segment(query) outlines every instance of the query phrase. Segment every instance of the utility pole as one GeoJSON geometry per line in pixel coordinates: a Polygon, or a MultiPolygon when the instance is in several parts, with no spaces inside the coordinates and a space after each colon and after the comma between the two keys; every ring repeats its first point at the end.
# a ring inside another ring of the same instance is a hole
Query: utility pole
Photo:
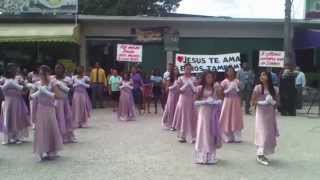
{"type": "Polygon", "coordinates": [[[284,32],[284,43],[285,59],[285,63],[286,65],[295,66],[296,64],[294,56],[294,54],[292,46],[292,25],[291,16],[293,0],[286,0],[285,3],[285,13],[284,32]]]}

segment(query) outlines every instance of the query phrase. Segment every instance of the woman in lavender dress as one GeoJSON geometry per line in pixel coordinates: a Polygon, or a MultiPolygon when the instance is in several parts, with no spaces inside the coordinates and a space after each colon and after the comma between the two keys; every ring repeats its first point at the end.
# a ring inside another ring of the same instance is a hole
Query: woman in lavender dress
{"type": "MultiPolygon", "coordinates": [[[[40,79],[38,67],[36,67],[33,71],[28,74],[28,80],[30,84],[29,89],[29,95],[33,94],[34,92],[35,94],[35,90],[36,90],[34,86],[32,85],[34,84],[39,81],[40,81],[40,79]]],[[[30,118],[31,120],[34,119],[32,114],[33,110],[32,109],[34,105],[33,104],[32,98],[29,97],[30,109],[30,118]]],[[[33,121],[32,123],[34,123],[33,121]]]]}
{"type": "Polygon", "coordinates": [[[16,73],[16,65],[10,64],[7,69],[6,78],[3,86],[1,86],[4,96],[4,100],[1,107],[0,125],[0,129],[4,134],[4,139],[2,144],[9,144],[13,143],[20,144],[22,143],[22,138],[28,136],[28,127],[30,126],[30,122],[28,109],[23,97],[23,91],[24,87],[18,83],[19,82],[15,79],[16,73]]]}
{"type": "Polygon", "coordinates": [[[179,142],[183,143],[187,142],[190,143],[194,143],[196,136],[196,129],[197,121],[196,112],[194,104],[196,90],[194,77],[192,77],[191,72],[192,72],[192,68],[191,64],[186,64],[185,67],[185,72],[184,76],[180,77],[177,81],[180,93],[179,100],[178,100],[174,116],[174,120],[172,121],[176,122],[175,129],[178,130],[178,136],[179,142]]]}
{"type": "Polygon", "coordinates": [[[143,88],[143,79],[140,72],[137,72],[137,69],[134,65],[131,70],[131,79],[133,83],[133,87],[132,92],[134,99],[135,104],[139,106],[138,107],[139,114],[141,114],[141,111],[143,107],[143,98],[142,94],[143,88]]]}
{"type": "Polygon", "coordinates": [[[226,74],[227,78],[221,82],[221,87],[222,85],[224,95],[224,99],[220,120],[220,125],[223,131],[223,137],[225,142],[229,143],[233,142],[240,143],[241,141],[241,132],[243,128],[243,116],[241,108],[241,99],[238,93],[239,93],[239,85],[240,83],[238,79],[236,79],[236,73],[234,69],[235,68],[229,67],[226,72],[226,74]]]}
{"type": "Polygon", "coordinates": [[[50,79],[49,75],[50,69],[46,66],[41,66],[40,71],[41,81],[36,83],[37,91],[31,95],[33,102],[34,106],[32,110],[34,115],[33,120],[35,123],[34,146],[34,153],[38,155],[41,160],[48,160],[56,158],[58,151],[62,149],[63,144],[61,135],[59,131],[58,123],[56,119],[55,98],[59,96],[58,88],[54,84],[50,79]]]}
{"type": "Polygon", "coordinates": [[[179,76],[179,72],[178,68],[172,68],[171,72],[170,73],[170,79],[166,82],[168,89],[168,96],[167,101],[163,115],[162,122],[162,127],[167,130],[170,129],[173,131],[174,131],[174,129],[175,123],[173,122],[174,116],[175,111],[179,96],[179,91],[177,81],[179,76]]]}
{"type": "Polygon", "coordinates": [[[271,74],[266,71],[263,71],[260,76],[260,84],[255,87],[252,98],[252,102],[255,107],[256,105],[256,114],[255,137],[255,142],[257,149],[257,161],[264,165],[269,165],[269,161],[266,156],[274,153],[277,142],[277,138],[279,135],[276,117],[277,111],[277,106],[279,98],[278,94],[279,90],[273,86],[271,74]]]}
{"type": "Polygon", "coordinates": [[[135,120],[135,105],[132,93],[133,85],[132,87],[132,82],[130,81],[130,77],[128,73],[124,73],[123,75],[123,79],[120,88],[120,98],[119,103],[118,116],[119,120],[124,121],[130,121],[135,120]]]}
{"type": "Polygon", "coordinates": [[[204,164],[217,164],[216,153],[216,149],[222,148],[222,142],[220,129],[219,124],[220,112],[221,114],[222,98],[221,87],[216,81],[216,73],[208,71],[204,73],[200,84],[201,84],[198,88],[198,95],[195,105],[198,106],[198,117],[197,132],[195,148],[195,163],[204,164]]]}
{"type": "Polygon", "coordinates": [[[55,102],[56,108],[57,119],[60,131],[63,138],[63,142],[66,143],[72,143],[77,142],[77,141],[74,134],[74,129],[78,127],[74,121],[73,120],[72,111],[70,106],[69,97],[68,97],[70,89],[69,87],[72,83],[72,79],[66,76],[65,75],[65,68],[63,64],[58,63],[55,67],[55,76],[53,79],[53,84],[57,86],[60,94],[64,95],[60,98],[56,98],[55,102]]]}
{"type": "Polygon", "coordinates": [[[88,124],[88,120],[90,117],[90,115],[92,108],[91,102],[87,93],[87,88],[91,88],[90,87],[89,83],[90,79],[88,76],[84,76],[84,68],[81,66],[77,68],[77,70],[76,74],[73,78],[73,87],[74,87],[72,103],[72,112],[74,120],[72,121],[74,122],[76,126],[82,127],[86,127],[88,124]]]}

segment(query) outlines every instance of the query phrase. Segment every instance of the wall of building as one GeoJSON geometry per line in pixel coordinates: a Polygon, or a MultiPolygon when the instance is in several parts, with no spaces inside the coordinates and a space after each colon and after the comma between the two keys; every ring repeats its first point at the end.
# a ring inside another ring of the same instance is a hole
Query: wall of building
{"type": "MultiPolygon", "coordinates": [[[[172,23],[172,22],[118,22],[91,22],[89,23],[81,23],[81,32],[82,36],[81,41],[81,60],[82,64],[86,64],[86,54],[85,50],[86,44],[86,38],[100,38],[104,39],[120,37],[124,37],[129,39],[133,37],[130,32],[132,28],[155,27],[168,26],[179,31],[180,35],[180,40],[179,44],[180,48],[180,52],[198,54],[215,54],[235,52],[241,52],[244,58],[253,64],[255,64],[256,52],[261,49],[270,50],[282,50],[282,44],[283,28],[281,24],[271,23],[241,23],[235,22],[231,23],[215,22],[206,23],[202,22],[191,23],[185,22],[172,23]]],[[[160,68],[164,70],[166,66],[166,55],[162,43],[154,43],[152,44],[144,44],[144,48],[143,61],[142,65],[144,69],[160,68]]]]}

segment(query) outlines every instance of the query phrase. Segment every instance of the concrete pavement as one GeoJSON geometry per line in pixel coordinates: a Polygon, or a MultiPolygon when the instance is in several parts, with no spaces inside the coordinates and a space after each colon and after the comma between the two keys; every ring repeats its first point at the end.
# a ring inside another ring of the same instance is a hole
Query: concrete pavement
{"type": "Polygon", "coordinates": [[[95,111],[90,123],[91,127],[77,131],[79,143],[65,146],[60,159],[53,161],[40,163],[35,161],[35,157],[32,153],[32,145],[31,141],[22,145],[0,146],[0,180],[119,180],[221,180],[304,180],[320,180],[320,118],[292,117],[281,117],[279,120],[281,136],[276,154],[271,157],[273,163],[268,167],[258,165],[255,160],[255,148],[253,144],[254,121],[253,116],[246,116],[245,121],[244,143],[226,145],[218,152],[219,164],[214,166],[205,166],[193,164],[192,159],[193,145],[177,143],[175,133],[161,130],[160,125],[161,115],[146,115],[138,118],[138,121],[126,123],[117,121],[110,109],[95,111]]]}

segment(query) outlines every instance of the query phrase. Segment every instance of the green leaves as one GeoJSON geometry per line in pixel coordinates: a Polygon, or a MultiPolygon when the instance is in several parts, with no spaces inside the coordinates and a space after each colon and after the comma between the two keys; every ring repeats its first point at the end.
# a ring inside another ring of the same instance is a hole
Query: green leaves
{"type": "Polygon", "coordinates": [[[180,0],[79,0],[79,13],[82,14],[108,15],[121,15],[126,16],[145,15],[160,16],[170,12],[174,12],[179,6],[180,0]]]}

